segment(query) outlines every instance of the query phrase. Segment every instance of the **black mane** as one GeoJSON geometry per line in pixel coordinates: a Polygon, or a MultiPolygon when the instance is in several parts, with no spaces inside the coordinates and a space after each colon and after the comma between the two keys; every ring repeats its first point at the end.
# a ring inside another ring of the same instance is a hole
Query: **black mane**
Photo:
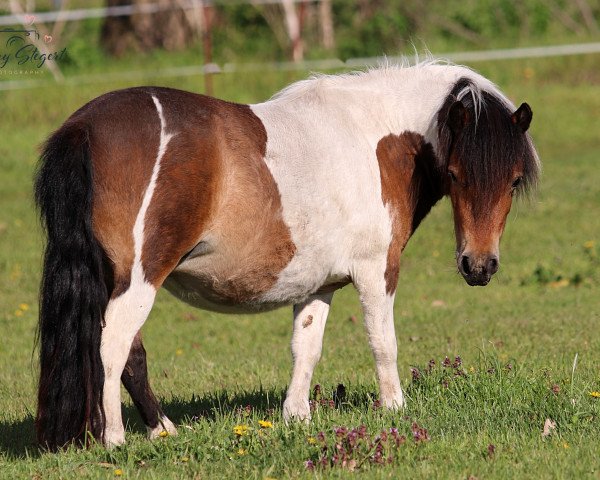
{"type": "Polygon", "coordinates": [[[445,173],[451,153],[460,159],[465,182],[473,187],[477,194],[478,204],[484,205],[493,198],[500,188],[504,188],[510,182],[514,167],[519,162],[523,162],[523,177],[515,193],[522,194],[535,188],[539,174],[539,166],[536,152],[528,133],[524,133],[511,119],[513,112],[502,98],[479,88],[471,79],[461,78],[454,85],[438,114],[438,144],[437,159],[442,164],[438,166],[445,173]],[[448,115],[451,106],[459,99],[467,109],[469,119],[460,134],[455,137],[448,126],[448,115]]]}

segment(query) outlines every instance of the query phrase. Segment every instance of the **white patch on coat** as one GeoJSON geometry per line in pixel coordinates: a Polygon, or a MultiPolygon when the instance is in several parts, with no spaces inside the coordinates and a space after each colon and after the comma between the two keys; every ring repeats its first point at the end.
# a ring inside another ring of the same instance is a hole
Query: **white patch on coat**
{"type": "Polygon", "coordinates": [[[125,440],[125,433],[121,413],[120,378],[124,368],[135,336],[144,323],[152,307],[156,292],[153,286],[139,279],[132,279],[130,287],[121,295],[114,299],[110,300],[105,315],[105,324],[102,333],[100,353],[104,368],[105,377],[103,395],[103,404],[106,422],[104,436],[104,442],[107,447],[124,444],[125,440]]]}
{"type": "Polygon", "coordinates": [[[163,112],[162,106],[157,97],[153,95],[152,98],[156,107],[159,116],[161,128],[159,148],[157,153],[157,157],[154,164],[151,178],[148,186],[145,192],[142,203],[135,222],[133,230],[134,244],[134,262],[131,276],[133,284],[134,278],[145,281],[141,259],[144,239],[145,217],[155,190],[162,159],[166,151],[169,142],[173,135],[166,132],[166,123],[163,112]]]}
{"type": "Polygon", "coordinates": [[[361,293],[361,300],[365,317],[365,325],[371,349],[375,360],[376,370],[380,391],[380,399],[382,406],[392,409],[402,408],[405,404],[404,396],[400,383],[397,364],[397,342],[396,338],[393,311],[394,295],[386,295],[383,300],[379,294],[375,298],[369,293],[361,293]]]}
{"type": "Polygon", "coordinates": [[[291,345],[293,362],[293,369],[292,378],[287,393],[283,408],[283,414],[286,422],[291,419],[304,420],[310,419],[309,395],[311,381],[314,369],[321,355],[323,336],[330,305],[333,293],[310,297],[307,301],[294,307],[293,333],[291,345]]]}
{"type": "Polygon", "coordinates": [[[126,363],[134,337],[147,319],[153,304],[156,293],[155,287],[146,281],[141,260],[144,238],[145,217],[155,190],[161,162],[172,135],[166,132],[166,124],[160,102],[156,96],[152,96],[160,119],[161,129],[159,147],[150,182],[144,194],[143,200],[133,228],[134,248],[134,260],[132,268],[129,288],[120,296],[109,301],[105,314],[105,325],[102,332],[100,352],[104,368],[105,377],[103,395],[103,404],[106,422],[104,437],[104,442],[108,447],[125,443],[125,433],[121,415],[120,378],[126,363]]]}
{"type": "Polygon", "coordinates": [[[280,274],[277,284],[262,297],[266,303],[300,302],[324,284],[349,275],[360,259],[386,255],[392,233],[390,214],[383,204],[376,148],[380,139],[391,133],[398,135],[407,131],[421,134],[436,150],[437,144],[437,113],[457,80],[465,76],[474,83],[472,95],[481,102],[481,90],[489,91],[510,104],[490,81],[465,67],[427,63],[413,67],[388,67],[357,74],[320,76],[291,85],[268,101],[250,106],[265,126],[268,140],[265,160],[277,184],[281,196],[283,215],[297,250],[292,260],[280,274]]]}
{"type": "MultiPolygon", "coordinates": [[[[405,405],[396,365],[397,349],[393,317],[393,297],[386,293],[384,276],[392,233],[391,213],[382,201],[380,172],[376,151],[379,140],[389,134],[398,135],[408,131],[420,134],[437,150],[437,114],[457,81],[465,76],[474,86],[460,95],[471,94],[479,109],[483,98],[482,91],[489,91],[511,108],[515,108],[492,82],[465,67],[427,62],[414,67],[388,67],[357,74],[318,77],[292,85],[266,102],[250,106],[265,126],[268,140],[265,161],[278,187],[282,204],[282,214],[296,248],[295,256],[280,274],[274,287],[263,295],[264,302],[302,302],[324,284],[350,277],[358,289],[365,314],[365,323],[376,364],[382,404],[391,409],[405,405]]],[[[284,410],[286,417],[307,418],[307,387],[313,370],[305,367],[301,375],[295,368],[284,410]]],[[[322,342],[319,336],[318,349],[307,342],[292,345],[293,351],[306,349],[311,360],[299,363],[311,366],[322,342]]],[[[310,328],[295,327],[294,338],[298,331],[313,334],[321,328],[313,322],[310,328]]]]}

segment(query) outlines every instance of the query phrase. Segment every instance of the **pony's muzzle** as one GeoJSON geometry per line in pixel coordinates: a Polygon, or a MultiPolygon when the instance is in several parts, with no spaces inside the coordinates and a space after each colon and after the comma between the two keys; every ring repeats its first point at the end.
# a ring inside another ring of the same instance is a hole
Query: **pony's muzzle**
{"type": "Polygon", "coordinates": [[[472,255],[464,253],[458,256],[458,269],[467,283],[471,286],[484,286],[488,284],[491,278],[491,276],[497,272],[499,267],[499,260],[496,254],[488,254],[472,255]]]}

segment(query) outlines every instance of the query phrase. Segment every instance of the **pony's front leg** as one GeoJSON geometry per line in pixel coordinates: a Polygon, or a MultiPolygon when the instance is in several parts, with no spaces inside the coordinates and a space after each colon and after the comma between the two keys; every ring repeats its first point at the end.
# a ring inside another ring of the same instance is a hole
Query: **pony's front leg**
{"type": "Polygon", "coordinates": [[[400,383],[397,364],[397,342],[395,332],[393,313],[393,307],[395,291],[389,292],[384,277],[383,270],[372,264],[361,270],[354,282],[358,290],[364,314],[364,319],[370,345],[375,361],[377,374],[380,390],[380,400],[383,406],[392,409],[404,408],[405,402],[403,393],[400,383]]]}
{"type": "Polygon", "coordinates": [[[145,282],[137,282],[119,296],[110,300],[105,313],[105,323],[102,333],[100,353],[103,364],[105,378],[103,392],[103,404],[105,423],[103,442],[108,447],[119,445],[125,443],[125,432],[122,419],[121,410],[120,379],[130,353],[133,341],[150,313],[156,294],[156,289],[151,285],[145,282]]]}
{"type": "Polygon", "coordinates": [[[309,394],[311,381],[314,369],[321,355],[323,336],[330,305],[334,293],[311,296],[303,303],[294,306],[293,332],[291,346],[293,361],[293,369],[292,378],[287,393],[283,408],[283,414],[286,422],[292,419],[303,420],[310,420],[309,394]]]}
{"type": "Polygon", "coordinates": [[[134,339],[124,370],[121,376],[121,380],[130,395],[146,426],[149,438],[152,439],[159,437],[162,432],[166,432],[170,435],[176,435],[177,431],[175,426],[171,421],[163,412],[160,405],[149,384],[147,367],[146,352],[142,341],[141,332],[138,332],[134,339]]]}

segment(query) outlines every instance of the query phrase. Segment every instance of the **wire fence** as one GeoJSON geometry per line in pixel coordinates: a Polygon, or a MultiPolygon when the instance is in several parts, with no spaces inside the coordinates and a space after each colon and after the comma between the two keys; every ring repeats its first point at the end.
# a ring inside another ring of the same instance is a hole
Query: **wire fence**
{"type": "MultiPolygon", "coordinates": [[[[220,64],[211,62],[213,48],[208,44],[208,55],[205,47],[205,64],[166,68],[159,71],[124,71],[112,73],[82,74],[64,77],[59,70],[53,73],[54,79],[15,78],[27,75],[20,71],[11,72],[0,71],[0,90],[24,89],[41,87],[57,83],[71,86],[118,81],[195,76],[204,76],[207,84],[211,79],[212,75],[221,73],[230,74],[250,72],[297,71],[312,71],[358,69],[377,65],[385,61],[392,63],[418,62],[418,56],[409,57],[401,56],[351,58],[345,61],[335,58],[312,60],[279,62],[243,63],[230,63],[220,64]]],[[[56,22],[80,21],[86,19],[125,16],[136,14],[151,14],[174,9],[182,9],[186,10],[233,4],[249,4],[256,5],[281,4],[283,0],[178,0],[170,3],[149,3],[101,8],[78,9],[33,13],[18,12],[10,15],[0,15],[0,27],[19,25],[27,26],[34,22],[42,24],[56,22]]],[[[521,48],[455,52],[427,56],[457,63],[563,56],[600,53],[600,42],[521,48]]],[[[314,3],[322,0],[286,0],[298,4],[314,3]]],[[[38,39],[37,44],[44,54],[45,45],[38,39]]],[[[47,62],[46,67],[54,66],[47,62]]]]}
{"type": "MultiPolygon", "coordinates": [[[[265,5],[281,4],[281,0],[219,0],[215,1],[211,0],[180,0],[169,4],[161,3],[151,3],[98,8],[65,10],[46,12],[35,12],[28,15],[35,17],[36,21],[44,23],[49,23],[57,21],[79,21],[87,19],[126,16],[137,14],[152,14],[176,9],[191,10],[206,7],[240,4],[265,5]]],[[[23,22],[25,15],[19,14],[0,15],[0,26],[9,26],[19,24],[23,22]]],[[[294,3],[314,3],[319,0],[290,0],[294,3]]]]}
{"type": "MultiPolygon", "coordinates": [[[[120,81],[196,76],[211,74],[230,74],[250,72],[303,71],[311,71],[357,69],[378,65],[385,61],[392,63],[407,62],[414,63],[418,61],[418,56],[407,57],[389,56],[381,57],[352,58],[345,61],[335,58],[297,62],[280,62],[246,63],[238,64],[228,63],[221,65],[215,63],[167,68],[157,71],[139,70],[97,74],[67,76],[61,83],[70,86],[120,81]]],[[[600,42],[592,43],[561,45],[538,47],[457,52],[440,55],[429,55],[429,57],[457,63],[562,56],[600,53],[600,42]]],[[[10,80],[0,81],[0,90],[9,90],[35,88],[55,84],[55,80],[45,79],[29,79],[27,80],[10,80]]]]}

